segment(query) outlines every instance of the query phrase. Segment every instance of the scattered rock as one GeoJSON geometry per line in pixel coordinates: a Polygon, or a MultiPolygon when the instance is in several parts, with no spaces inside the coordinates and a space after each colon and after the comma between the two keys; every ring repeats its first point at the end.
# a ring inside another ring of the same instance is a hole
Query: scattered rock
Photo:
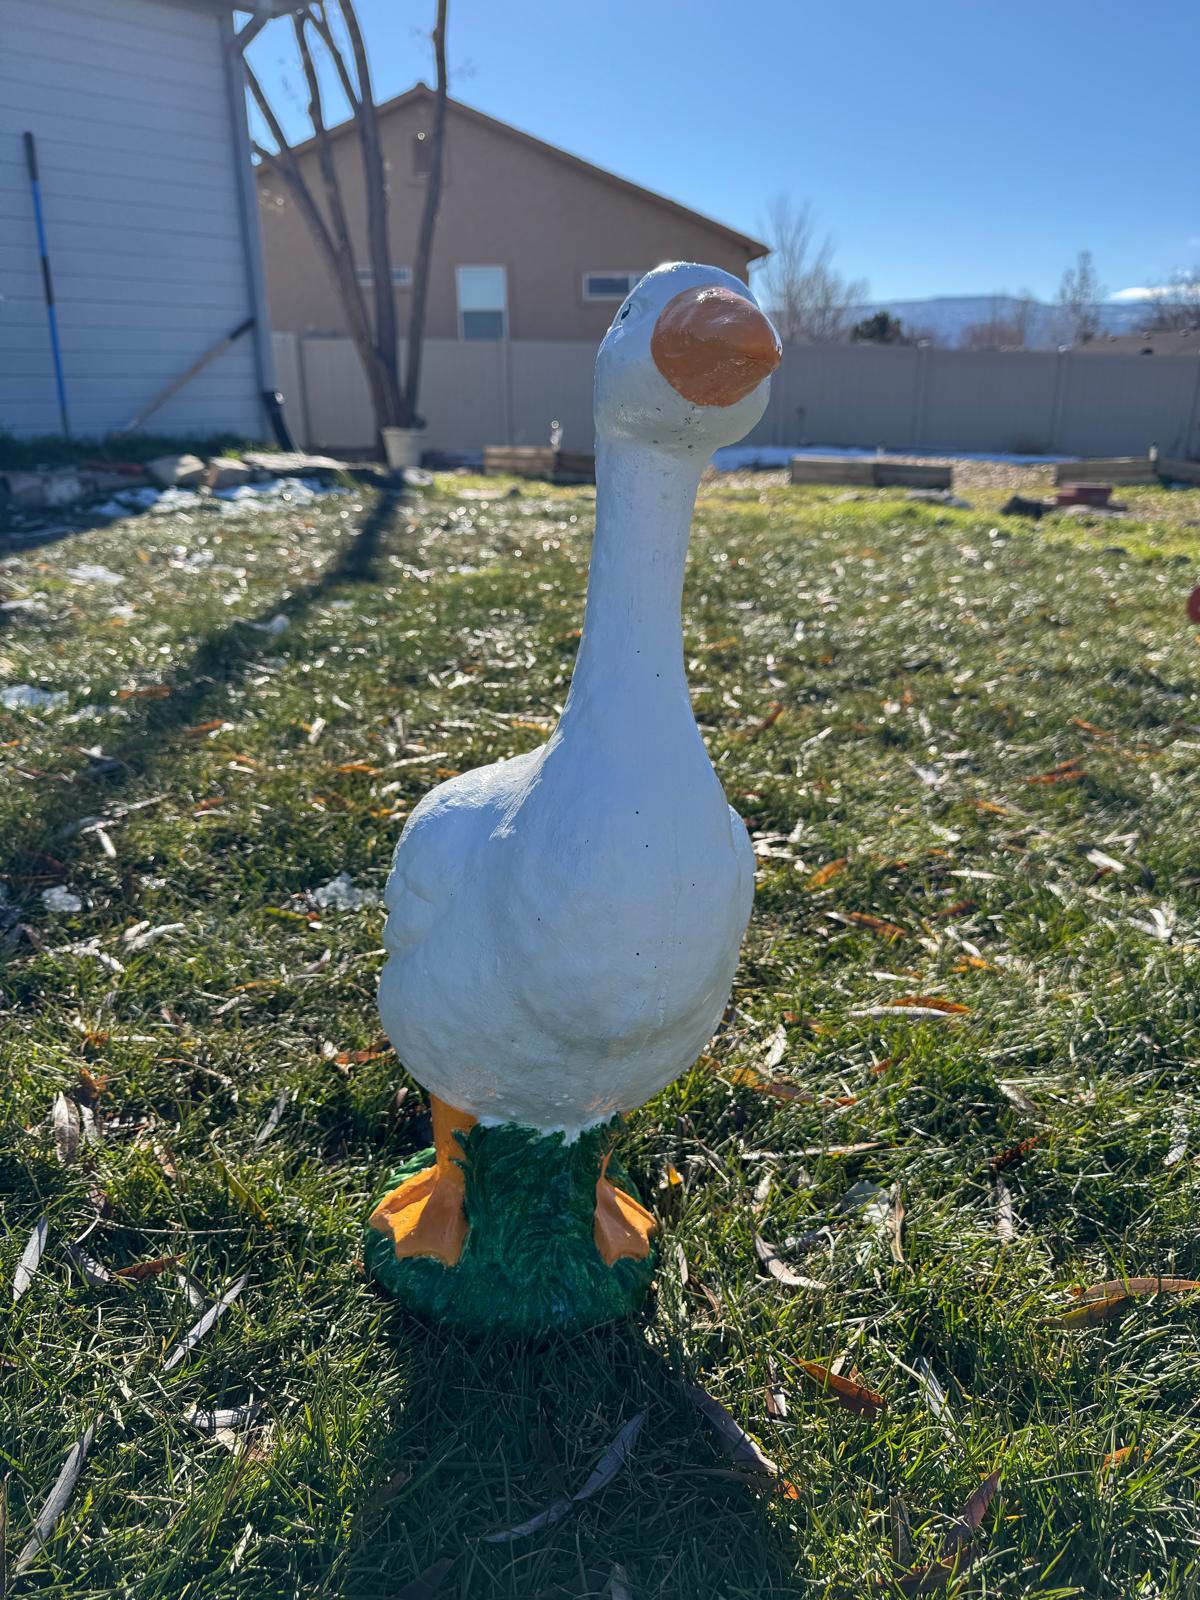
{"type": "Polygon", "coordinates": [[[31,508],[51,508],[72,504],[83,497],[85,488],[78,473],[69,468],[53,471],[9,472],[4,475],[9,495],[16,504],[31,508]]]}
{"type": "Polygon", "coordinates": [[[316,476],[341,475],[347,473],[347,464],[334,458],[300,452],[263,452],[247,452],[243,458],[246,465],[255,472],[269,476],[285,476],[308,475],[316,476]]]}
{"type": "Polygon", "coordinates": [[[1001,514],[1006,515],[1024,516],[1039,519],[1052,509],[1049,503],[1017,494],[1013,494],[1010,498],[1000,509],[1001,514]]]}
{"type": "Polygon", "coordinates": [[[68,701],[68,694],[64,691],[49,691],[26,684],[21,684],[8,687],[0,691],[0,705],[9,710],[20,709],[33,711],[59,708],[68,701]]]}
{"type": "Polygon", "coordinates": [[[1084,505],[1077,504],[1061,508],[1060,515],[1088,520],[1093,519],[1119,519],[1128,517],[1129,513],[1126,509],[1114,505],[1106,506],[1084,505]]]}
{"type": "Polygon", "coordinates": [[[355,888],[349,873],[342,872],[325,885],[311,891],[311,897],[321,909],[344,910],[356,910],[379,903],[381,896],[376,890],[355,888]]]}
{"type": "Polygon", "coordinates": [[[908,491],[905,498],[910,501],[931,502],[958,509],[971,509],[970,503],[964,500],[949,490],[929,489],[916,489],[908,491]]]}
{"type": "Polygon", "coordinates": [[[234,488],[249,483],[254,474],[253,469],[242,461],[231,458],[215,458],[209,462],[206,474],[206,480],[209,487],[214,490],[234,488]]]}
{"type": "Polygon", "coordinates": [[[60,885],[44,889],[41,896],[44,907],[49,911],[56,914],[70,914],[80,912],[83,908],[82,898],[60,885]]]}
{"type": "Polygon", "coordinates": [[[92,584],[119,585],[125,582],[124,576],[102,565],[93,563],[82,563],[67,570],[67,577],[79,584],[92,584]]]}
{"type": "Polygon", "coordinates": [[[153,481],[162,488],[194,488],[205,482],[208,470],[203,460],[192,454],[165,455],[148,462],[146,470],[153,481]]]}

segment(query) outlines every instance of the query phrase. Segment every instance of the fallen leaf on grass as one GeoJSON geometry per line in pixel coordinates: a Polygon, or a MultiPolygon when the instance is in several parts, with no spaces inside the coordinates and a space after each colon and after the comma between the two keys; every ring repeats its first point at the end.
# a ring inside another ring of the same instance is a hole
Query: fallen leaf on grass
{"type": "Polygon", "coordinates": [[[1034,1134],[988,1159],[988,1165],[991,1172],[997,1174],[1021,1162],[1040,1141],[1042,1135],[1034,1134]]]}
{"type": "Polygon", "coordinates": [[[998,1468],[975,1490],[962,1509],[943,1545],[939,1560],[922,1567],[914,1569],[894,1581],[905,1596],[928,1595],[944,1589],[952,1579],[964,1573],[978,1558],[978,1548],[972,1541],[980,1526],[999,1485],[1000,1473],[998,1468]]]}
{"type": "Polygon", "coordinates": [[[807,1289],[823,1293],[828,1286],[824,1283],[798,1274],[780,1259],[774,1247],[760,1236],[756,1234],[754,1238],[754,1246],[758,1258],[770,1275],[786,1287],[807,1289]]]}
{"type": "Polygon", "coordinates": [[[621,1563],[615,1563],[612,1569],[609,1581],[609,1600],[633,1600],[632,1592],[629,1587],[626,1571],[621,1563]]]}
{"type": "Polygon", "coordinates": [[[1027,777],[1024,782],[1033,785],[1043,785],[1074,782],[1081,781],[1086,774],[1078,768],[1078,759],[1072,759],[1045,773],[1027,777]]]}
{"type": "Polygon", "coordinates": [[[212,1305],[165,1358],[163,1364],[163,1371],[172,1371],[200,1341],[242,1291],[249,1279],[248,1271],[234,1282],[221,1298],[212,1305]]]}
{"type": "Polygon", "coordinates": [[[950,1015],[968,1014],[970,1008],[964,1004],[953,1002],[937,996],[903,996],[884,1003],[889,1007],[898,1008],[913,1008],[933,1010],[950,1015]]]}
{"type": "Polygon", "coordinates": [[[761,720],[740,734],[740,738],[745,741],[751,741],[772,727],[783,713],[786,708],[782,702],[775,701],[771,703],[770,710],[761,720]]]}
{"type": "Polygon", "coordinates": [[[610,1482],[629,1456],[647,1414],[642,1410],[626,1423],[597,1463],[596,1467],[580,1490],[570,1497],[559,1497],[537,1515],[516,1526],[483,1536],[482,1542],[491,1543],[507,1542],[527,1535],[560,1520],[576,1505],[592,1497],[610,1482]]]}
{"type": "Polygon", "coordinates": [[[1143,1296],[1161,1293],[1186,1293],[1200,1290],[1200,1281],[1174,1277],[1147,1277],[1143,1276],[1108,1281],[1069,1291],[1074,1297],[1090,1302],[1107,1299],[1116,1296],[1143,1296]]]}
{"type": "Polygon", "coordinates": [[[893,1189],[886,1222],[890,1249],[894,1261],[899,1264],[903,1264],[905,1259],[903,1250],[902,1233],[905,1213],[900,1184],[897,1180],[893,1189]]]}
{"type": "Polygon", "coordinates": [[[890,940],[894,940],[908,937],[908,931],[899,925],[868,913],[851,912],[834,914],[842,921],[864,927],[890,940]]]}
{"type": "Polygon", "coordinates": [[[73,1163],[78,1152],[80,1137],[80,1119],[78,1107],[61,1092],[56,1097],[53,1109],[53,1127],[57,1158],[62,1166],[67,1167],[73,1163]]]}
{"type": "Polygon", "coordinates": [[[848,858],[843,857],[833,860],[825,864],[812,873],[806,883],[806,887],[811,890],[823,887],[846,868],[848,864],[848,858]]]}
{"type": "Polygon", "coordinates": [[[1015,1237],[1015,1220],[1011,1194],[1002,1178],[996,1177],[994,1183],[996,1207],[996,1231],[1001,1243],[1011,1243],[1015,1237]]]}
{"type": "Polygon", "coordinates": [[[853,1009],[847,1014],[853,1018],[881,1020],[885,1019],[910,1021],[919,1020],[934,1020],[948,1023],[958,1021],[957,1014],[942,1007],[923,1006],[910,999],[906,1002],[896,1001],[853,1009]]]}
{"type": "Polygon", "coordinates": [[[757,1443],[737,1422],[727,1409],[701,1386],[684,1383],[683,1387],[688,1399],[712,1426],[726,1452],[735,1465],[753,1475],[774,1479],[779,1477],[779,1469],[776,1463],[764,1453],[757,1443]]]}
{"type": "Polygon", "coordinates": [[[268,1140],[276,1130],[291,1099],[291,1091],[285,1089],[278,1096],[266,1118],[258,1130],[253,1141],[256,1147],[260,1146],[268,1140]]]}
{"type": "Polygon", "coordinates": [[[779,1420],[786,1420],[789,1414],[786,1392],[778,1385],[766,1384],[764,1395],[768,1415],[779,1420]]]}
{"type": "Polygon", "coordinates": [[[857,1103],[857,1096],[851,1095],[821,1098],[814,1095],[787,1080],[765,1076],[754,1066],[739,1066],[728,1075],[730,1081],[784,1101],[816,1105],[823,1109],[836,1109],[848,1107],[857,1103]]]}
{"type": "Polygon", "coordinates": [[[38,1220],[30,1236],[15,1272],[12,1291],[12,1299],[15,1304],[29,1288],[38,1269],[48,1238],[48,1223],[44,1214],[38,1220]]]}
{"type": "Polygon", "coordinates": [[[112,1282],[112,1275],[107,1267],[83,1248],[80,1242],[66,1244],[66,1253],[90,1287],[103,1287],[112,1282]]]}
{"type": "Polygon", "coordinates": [[[404,1586],[395,1596],[395,1600],[435,1600],[456,1563],[457,1558],[445,1557],[430,1565],[417,1577],[404,1586]]]}
{"type": "Polygon", "coordinates": [[[1046,1327],[1068,1328],[1096,1325],[1107,1321],[1120,1314],[1132,1304],[1132,1297],[1122,1292],[1087,1301],[1057,1316],[1045,1319],[1042,1325],[1046,1327]]]}
{"type": "MultiPolygon", "coordinates": [[[[107,1087],[107,1076],[93,1074],[85,1065],[78,1068],[80,1084],[79,1095],[89,1106],[94,1107],[107,1087]]],[[[85,1034],[85,1042],[90,1044],[97,1035],[85,1034]]],[[[103,1035],[103,1042],[107,1042],[107,1035],[103,1035]]]]}
{"type": "Polygon", "coordinates": [[[886,1408],[887,1402],[883,1396],[861,1384],[835,1373],[828,1367],[818,1362],[806,1361],[794,1361],[797,1368],[824,1389],[835,1400],[846,1409],[871,1420],[878,1418],[886,1408]]]}
{"type": "Polygon", "coordinates": [[[943,1559],[949,1559],[953,1553],[965,1550],[973,1537],[978,1531],[999,1485],[1001,1473],[998,1467],[977,1487],[963,1507],[943,1549],[943,1559]]]}
{"type": "Polygon", "coordinates": [[[178,1264],[179,1256],[166,1256],[161,1258],[135,1263],[122,1268],[114,1269],[114,1276],[128,1280],[139,1282],[156,1277],[168,1268],[178,1264]]]}
{"type": "Polygon", "coordinates": [[[820,1145],[803,1148],[793,1153],[802,1157],[828,1156],[832,1158],[847,1157],[887,1147],[884,1141],[874,1140],[842,1145],[820,1145]]]}
{"type": "Polygon", "coordinates": [[[394,1473],[377,1489],[371,1494],[362,1507],[362,1515],[372,1514],[392,1502],[412,1479],[411,1471],[402,1469],[394,1473]]]}
{"type": "Polygon", "coordinates": [[[946,1393],[936,1376],[929,1360],[926,1356],[919,1356],[914,1364],[914,1368],[932,1413],[938,1421],[944,1421],[952,1427],[953,1421],[946,1393]]]}
{"type": "Polygon", "coordinates": [[[72,1447],[38,1515],[33,1534],[22,1549],[13,1568],[13,1577],[19,1576],[34,1560],[56,1525],[69,1500],[83,1469],[86,1457],[94,1438],[97,1424],[93,1422],[72,1447]]]}
{"type": "Polygon", "coordinates": [[[122,701],[149,699],[164,699],[170,696],[172,692],[171,687],[165,684],[156,684],[136,689],[122,689],[118,691],[118,698],[122,701]]]}

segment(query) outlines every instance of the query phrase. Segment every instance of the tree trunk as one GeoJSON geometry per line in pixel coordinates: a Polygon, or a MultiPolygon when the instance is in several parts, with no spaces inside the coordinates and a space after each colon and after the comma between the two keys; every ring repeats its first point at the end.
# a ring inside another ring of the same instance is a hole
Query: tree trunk
{"type": "Polygon", "coordinates": [[[436,63],[436,91],[430,168],[426,180],[426,190],[414,266],[405,374],[405,406],[414,426],[419,423],[418,408],[424,332],[432,249],[443,184],[447,83],[445,39],[447,0],[439,0],[433,37],[436,63]]]}

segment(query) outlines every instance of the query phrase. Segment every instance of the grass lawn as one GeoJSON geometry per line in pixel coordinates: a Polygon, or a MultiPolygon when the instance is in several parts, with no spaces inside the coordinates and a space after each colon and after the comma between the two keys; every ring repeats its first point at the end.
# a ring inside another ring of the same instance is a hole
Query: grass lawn
{"type": "Polygon", "coordinates": [[[927,1573],[924,1593],[1178,1598],[1200,1594],[1200,1295],[1129,1296],[1061,1325],[1072,1290],[1127,1275],[1200,1277],[1200,712],[1187,531],[1149,519],[1056,533],[885,494],[706,488],[686,590],[687,655],[697,714],[730,799],[755,835],[762,873],[731,1010],[709,1056],[629,1121],[628,1163],[664,1221],[657,1288],[644,1322],[533,1350],[463,1343],[411,1324],[360,1276],[360,1227],[372,1185],[429,1137],[423,1098],[381,1041],[373,997],[382,954],[379,892],[405,814],[438,777],[537,745],[562,703],[577,643],[593,501],[587,493],[448,479],[411,501],[346,494],[287,512],[148,517],[42,544],[0,563],[0,618],[0,683],[66,691],[64,704],[0,711],[0,1470],[6,1474],[9,1594],[180,1600],[317,1596],[485,1600],[898,1595],[957,1541],[955,1518],[995,1468],[1003,1473],[967,1560],[927,1573]],[[484,1540],[581,1487],[615,1437],[642,1412],[641,1430],[611,1483],[551,1525],[502,1543],[484,1540]],[[48,1542],[19,1578],[12,1572],[69,1449],[95,1425],[82,1475],[48,1542]],[[689,1397],[688,1383],[714,1395],[778,1466],[748,1475],[689,1397]],[[248,1274],[238,1297],[183,1360],[168,1358],[201,1311],[248,1274]],[[49,1229],[40,1268],[14,1306],[9,1286],[40,1217],[49,1229]],[[797,1362],[834,1363],[853,1387],[844,1405],[804,1375],[797,1362]],[[311,895],[344,872],[367,903],[340,910],[311,895]],[[257,1404],[256,1419],[205,1433],[189,1415],[257,1404]],[[104,1274],[177,1257],[142,1279],[104,1274]],[[45,890],[77,897],[79,909],[52,911],[45,890]]]}

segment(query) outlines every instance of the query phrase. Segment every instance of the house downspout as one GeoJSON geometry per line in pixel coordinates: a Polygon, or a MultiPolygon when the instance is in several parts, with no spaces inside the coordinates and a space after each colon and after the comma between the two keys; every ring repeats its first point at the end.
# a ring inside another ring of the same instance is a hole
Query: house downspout
{"type": "Polygon", "coordinates": [[[219,22],[226,71],[227,95],[233,138],[243,252],[253,324],[253,334],[260,403],[268,426],[264,436],[273,436],[281,448],[290,451],[296,449],[283,414],[283,400],[277,389],[259,222],[257,185],[254,175],[246,111],[246,88],[241,59],[229,10],[222,9],[219,22]]]}

